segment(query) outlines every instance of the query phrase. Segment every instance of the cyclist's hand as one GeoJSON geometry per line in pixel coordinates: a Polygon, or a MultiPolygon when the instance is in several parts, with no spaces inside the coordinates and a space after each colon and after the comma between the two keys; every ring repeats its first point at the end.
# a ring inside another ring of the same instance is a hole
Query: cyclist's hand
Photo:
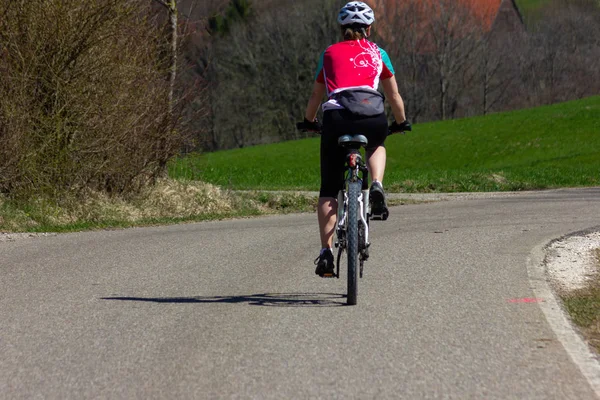
{"type": "Polygon", "coordinates": [[[321,133],[322,126],[320,122],[316,119],[314,121],[310,121],[305,118],[303,122],[300,122],[296,124],[298,130],[302,131],[303,132],[308,132],[321,133]]]}
{"type": "Polygon", "coordinates": [[[399,124],[395,121],[393,122],[389,128],[389,132],[390,134],[397,133],[403,133],[408,131],[412,131],[412,126],[408,120],[405,120],[405,121],[399,124]]]}

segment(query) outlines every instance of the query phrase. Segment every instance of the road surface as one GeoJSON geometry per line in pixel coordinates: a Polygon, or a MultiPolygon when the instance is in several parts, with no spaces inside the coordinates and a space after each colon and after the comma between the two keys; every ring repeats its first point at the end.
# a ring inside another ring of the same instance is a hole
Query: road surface
{"type": "Polygon", "coordinates": [[[394,207],[389,221],[372,223],[372,255],[359,286],[358,306],[344,306],[345,279],[321,279],[314,275],[313,261],[319,251],[315,215],[295,215],[126,230],[80,233],[0,243],[0,398],[7,399],[162,399],[401,399],[596,399],[594,388],[567,350],[543,311],[544,298],[538,298],[527,267],[533,251],[556,237],[600,225],[600,189],[554,191],[394,207]]]}

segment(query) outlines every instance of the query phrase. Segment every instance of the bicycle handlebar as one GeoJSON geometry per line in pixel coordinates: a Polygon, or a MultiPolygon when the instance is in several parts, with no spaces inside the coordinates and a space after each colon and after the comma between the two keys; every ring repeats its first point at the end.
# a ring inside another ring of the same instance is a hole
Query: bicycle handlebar
{"type": "Polygon", "coordinates": [[[391,124],[388,131],[388,135],[390,135],[396,133],[404,134],[407,132],[412,131],[412,127],[411,123],[407,120],[405,120],[405,121],[399,124],[395,121],[391,124]]]}
{"type": "Polygon", "coordinates": [[[320,134],[322,130],[322,125],[316,118],[315,121],[310,121],[305,118],[303,122],[298,122],[296,125],[297,129],[302,132],[311,132],[320,134]]]}

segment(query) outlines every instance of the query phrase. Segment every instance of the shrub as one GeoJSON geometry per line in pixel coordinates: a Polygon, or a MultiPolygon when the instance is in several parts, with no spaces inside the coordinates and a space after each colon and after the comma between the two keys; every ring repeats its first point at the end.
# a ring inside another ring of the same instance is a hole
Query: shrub
{"type": "Polygon", "coordinates": [[[168,159],[179,151],[181,138],[168,111],[168,67],[157,25],[150,16],[150,2],[142,0],[62,0],[58,1],[36,0],[22,1],[0,0],[0,118],[0,192],[14,196],[29,196],[33,193],[56,196],[65,191],[83,191],[89,188],[110,193],[125,193],[135,191],[161,174],[168,159]]]}

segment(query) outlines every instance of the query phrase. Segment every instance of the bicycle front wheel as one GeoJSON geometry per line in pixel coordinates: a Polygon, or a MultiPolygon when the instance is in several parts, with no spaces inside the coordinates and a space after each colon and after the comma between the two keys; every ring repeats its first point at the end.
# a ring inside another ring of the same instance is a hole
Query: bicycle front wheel
{"type": "Polygon", "coordinates": [[[358,269],[358,239],[359,202],[358,202],[361,191],[361,182],[350,182],[348,189],[348,209],[347,232],[347,248],[348,270],[348,278],[347,301],[347,305],[357,305],[358,269]]]}

